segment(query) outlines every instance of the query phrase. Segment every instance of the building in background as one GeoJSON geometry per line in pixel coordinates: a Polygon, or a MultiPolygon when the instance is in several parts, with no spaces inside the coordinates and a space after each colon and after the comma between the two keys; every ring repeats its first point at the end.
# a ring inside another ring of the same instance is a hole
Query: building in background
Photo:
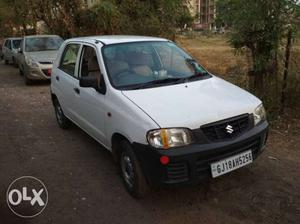
{"type": "Polygon", "coordinates": [[[191,13],[194,18],[195,16],[195,28],[197,29],[210,30],[214,28],[215,26],[214,22],[216,17],[216,0],[189,0],[189,8],[191,13]]]}

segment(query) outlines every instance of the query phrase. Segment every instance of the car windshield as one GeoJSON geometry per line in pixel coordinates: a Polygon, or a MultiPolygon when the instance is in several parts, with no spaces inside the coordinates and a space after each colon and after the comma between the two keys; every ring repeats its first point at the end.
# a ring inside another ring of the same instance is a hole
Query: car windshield
{"type": "Polygon", "coordinates": [[[111,83],[115,88],[124,90],[150,88],[160,86],[176,84],[184,82],[188,82],[211,77],[208,72],[186,53],[175,44],[167,41],[157,41],[153,42],[141,42],[127,43],[108,45],[103,48],[103,55],[106,67],[111,83]]]}
{"type": "Polygon", "coordinates": [[[12,40],[12,43],[14,44],[12,44],[14,49],[18,49],[20,47],[21,39],[16,39],[18,40],[12,40]]]}
{"type": "Polygon", "coordinates": [[[58,50],[61,45],[63,41],[63,39],[59,37],[33,37],[29,38],[26,38],[25,45],[25,50],[26,52],[30,52],[45,51],[58,50]]]}

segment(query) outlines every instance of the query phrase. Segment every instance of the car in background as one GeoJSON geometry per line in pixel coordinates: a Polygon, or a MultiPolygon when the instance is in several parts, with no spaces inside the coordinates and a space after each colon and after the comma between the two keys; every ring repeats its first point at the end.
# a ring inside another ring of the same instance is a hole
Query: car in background
{"type": "Polygon", "coordinates": [[[5,61],[5,64],[10,64],[17,65],[17,61],[18,49],[19,49],[22,38],[6,38],[2,47],[2,56],[5,61]]]}
{"type": "Polygon", "coordinates": [[[24,76],[24,80],[26,85],[30,84],[35,80],[49,80],[51,76],[52,70],[52,66],[58,52],[58,50],[63,42],[62,38],[56,35],[37,35],[33,36],[25,36],[22,40],[21,45],[19,51],[19,55],[18,59],[20,74],[24,76]]]}
{"type": "Polygon", "coordinates": [[[0,60],[3,60],[2,45],[3,47],[4,40],[0,39],[0,60]]]}

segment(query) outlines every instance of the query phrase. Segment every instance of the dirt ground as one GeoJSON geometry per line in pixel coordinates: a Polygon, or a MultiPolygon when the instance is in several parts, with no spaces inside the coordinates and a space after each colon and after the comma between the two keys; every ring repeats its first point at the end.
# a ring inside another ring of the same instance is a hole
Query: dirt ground
{"type": "Polygon", "coordinates": [[[83,223],[87,224],[102,223],[161,223],[165,224],[200,223],[204,224],[225,223],[271,223],[300,223],[300,119],[293,116],[288,121],[284,119],[277,121],[271,130],[267,149],[253,164],[229,174],[213,180],[208,180],[197,186],[172,189],[164,189],[151,193],[145,199],[135,200],[128,195],[123,186],[115,165],[109,153],[105,151],[102,147],[77,127],[73,127],[66,131],[60,129],[56,123],[49,92],[49,83],[40,83],[27,87],[16,69],[11,66],[6,66],[1,63],[0,68],[0,218],[0,224],[30,223],[43,224],[83,223]],[[35,176],[44,182],[49,192],[49,202],[44,212],[36,218],[30,219],[21,219],[14,215],[8,208],[5,197],[8,186],[14,179],[26,175],[35,176]]]}

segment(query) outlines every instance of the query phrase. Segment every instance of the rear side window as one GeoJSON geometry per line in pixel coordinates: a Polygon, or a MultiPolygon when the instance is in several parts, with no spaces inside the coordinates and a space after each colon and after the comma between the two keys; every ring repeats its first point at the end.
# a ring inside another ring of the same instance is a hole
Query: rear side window
{"type": "Polygon", "coordinates": [[[68,45],[67,45],[63,53],[60,64],[59,68],[63,71],[72,76],[75,77],[75,69],[80,46],[79,44],[70,44],[68,45]]]}

